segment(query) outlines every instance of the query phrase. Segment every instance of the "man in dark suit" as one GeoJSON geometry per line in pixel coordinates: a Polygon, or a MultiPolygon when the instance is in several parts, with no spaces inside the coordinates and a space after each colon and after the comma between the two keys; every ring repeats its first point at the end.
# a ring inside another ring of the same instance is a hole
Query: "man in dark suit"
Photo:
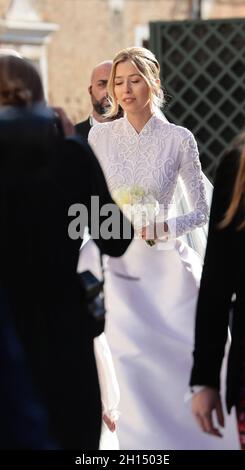
{"type": "Polygon", "coordinates": [[[91,127],[97,123],[105,122],[109,119],[104,119],[104,114],[109,106],[108,96],[107,91],[107,85],[111,70],[112,66],[112,60],[108,60],[98,64],[93,70],[91,76],[91,82],[88,88],[89,93],[91,98],[92,108],[92,113],[86,120],[79,123],[75,126],[76,133],[87,139],[91,127]]]}

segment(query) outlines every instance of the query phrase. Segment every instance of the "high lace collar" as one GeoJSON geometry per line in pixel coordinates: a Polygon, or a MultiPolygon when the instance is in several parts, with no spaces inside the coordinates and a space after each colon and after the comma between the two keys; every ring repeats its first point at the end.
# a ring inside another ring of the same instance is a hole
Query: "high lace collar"
{"type": "Polygon", "coordinates": [[[130,122],[127,117],[127,115],[124,116],[127,128],[130,129],[131,133],[138,137],[139,137],[143,134],[144,134],[149,130],[151,129],[153,124],[156,117],[155,114],[152,114],[150,118],[148,120],[143,127],[139,133],[130,122]]]}

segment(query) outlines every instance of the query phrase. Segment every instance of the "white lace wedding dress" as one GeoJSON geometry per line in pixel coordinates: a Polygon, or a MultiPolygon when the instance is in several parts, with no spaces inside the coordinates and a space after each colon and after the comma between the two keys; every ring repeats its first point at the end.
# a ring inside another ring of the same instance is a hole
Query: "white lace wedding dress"
{"type": "MultiPolygon", "coordinates": [[[[101,393],[102,407],[102,415],[106,414],[112,421],[117,422],[118,416],[118,409],[120,398],[120,392],[118,383],[110,350],[104,333],[94,339],[94,349],[101,393]]],[[[102,422],[102,426],[99,450],[119,450],[119,444],[116,430],[111,432],[103,420],[102,422]]]]}
{"type": "MultiPolygon", "coordinates": [[[[125,185],[140,185],[156,197],[162,208],[159,218],[166,215],[175,190],[177,178],[181,177],[188,192],[192,209],[191,213],[167,220],[172,234],[171,240],[166,243],[160,242],[151,248],[142,240],[134,240],[124,256],[118,259],[109,258],[105,272],[106,281],[105,288],[107,311],[106,334],[112,353],[120,388],[121,399],[120,406],[121,415],[118,424],[120,449],[238,449],[238,440],[234,415],[226,418],[226,426],[223,439],[212,437],[199,431],[190,411],[190,404],[183,401],[187,391],[192,359],[195,308],[201,271],[201,261],[198,255],[182,241],[179,237],[205,224],[208,218],[208,209],[196,143],[192,135],[187,129],[165,122],[154,114],[138,135],[126,117],[112,122],[97,125],[90,130],[89,141],[101,164],[111,191],[125,185]]],[[[99,274],[97,248],[91,240],[83,248],[80,269],[88,267],[99,274]]]]}

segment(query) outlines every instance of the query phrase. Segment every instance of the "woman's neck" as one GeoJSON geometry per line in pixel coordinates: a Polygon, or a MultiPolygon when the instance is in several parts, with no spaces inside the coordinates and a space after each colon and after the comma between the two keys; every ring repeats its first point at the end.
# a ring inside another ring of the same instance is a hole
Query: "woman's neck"
{"type": "Polygon", "coordinates": [[[146,110],[141,111],[141,113],[127,113],[127,118],[130,123],[139,134],[143,128],[153,114],[152,110],[150,109],[148,109],[146,110]]]}

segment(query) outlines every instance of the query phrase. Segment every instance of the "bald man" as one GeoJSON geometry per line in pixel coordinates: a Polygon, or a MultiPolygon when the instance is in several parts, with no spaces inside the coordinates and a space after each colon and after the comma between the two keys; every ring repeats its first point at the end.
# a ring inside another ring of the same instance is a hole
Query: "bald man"
{"type": "Polygon", "coordinates": [[[93,70],[91,76],[91,80],[90,85],[88,89],[91,99],[92,107],[92,114],[88,118],[88,119],[79,123],[75,127],[76,133],[87,139],[90,128],[94,125],[99,122],[105,122],[109,119],[105,119],[103,116],[109,106],[107,91],[107,85],[111,70],[112,66],[112,60],[108,60],[98,64],[93,70]]]}

